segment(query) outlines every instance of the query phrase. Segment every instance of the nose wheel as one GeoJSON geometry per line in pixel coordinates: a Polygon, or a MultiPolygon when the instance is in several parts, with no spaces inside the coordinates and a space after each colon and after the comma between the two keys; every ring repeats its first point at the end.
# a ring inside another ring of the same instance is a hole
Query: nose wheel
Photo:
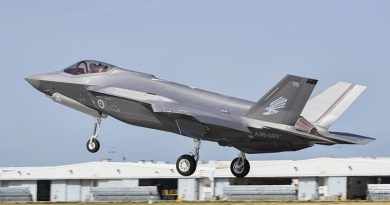
{"type": "Polygon", "coordinates": [[[96,153],[99,149],[100,147],[100,143],[97,139],[91,138],[93,139],[88,140],[87,145],[87,150],[92,153],[96,153]]]}
{"type": "Polygon", "coordinates": [[[192,155],[185,154],[185,155],[180,156],[177,160],[176,164],[176,168],[179,174],[180,174],[183,176],[189,176],[193,174],[196,171],[198,159],[199,159],[199,153],[201,142],[202,141],[198,139],[194,139],[194,150],[192,155]]]}
{"type": "Polygon", "coordinates": [[[250,169],[250,165],[248,160],[246,159],[245,154],[246,153],[241,152],[239,156],[232,161],[230,167],[232,174],[238,178],[242,178],[246,176],[249,173],[250,169]]]}
{"type": "Polygon", "coordinates": [[[99,132],[100,132],[102,119],[100,116],[99,118],[97,118],[95,123],[94,128],[93,134],[87,142],[86,146],[88,151],[92,153],[96,153],[100,148],[100,143],[97,139],[99,132]]]}

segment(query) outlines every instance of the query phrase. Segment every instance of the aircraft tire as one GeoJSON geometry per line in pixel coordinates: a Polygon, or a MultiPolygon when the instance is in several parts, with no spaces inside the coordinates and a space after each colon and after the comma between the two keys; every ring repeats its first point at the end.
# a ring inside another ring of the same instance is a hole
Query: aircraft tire
{"type": "Polygon", "coordinates": [[[100,148],[100,143],[97,139],[93,138],[95,139],[92,139],[92,141],[88,140],[86,145],[87,149],[90,153],[96,153],[100,148]]]}
{"type": "Polygon", "coordinates": [[[237,156],[231,163],[231,164],[230,168],[233,175],[238,178],[242,178],[246,176],[249,173],[250,169],[250,164],[248,160],[246,159],[244,159],[244,165],[241,169],[237,169],[236,167],[239,159],[237,156]]]}
{"type": "Polygon", "coordinates": [[[195,171],[197,167],[197,163],[194,157],[190,155],[181,155],[177,160],[176,164],[176,168],[179,174],[180,174],[183,176],[188,176],[192,175],[195,171]]]}

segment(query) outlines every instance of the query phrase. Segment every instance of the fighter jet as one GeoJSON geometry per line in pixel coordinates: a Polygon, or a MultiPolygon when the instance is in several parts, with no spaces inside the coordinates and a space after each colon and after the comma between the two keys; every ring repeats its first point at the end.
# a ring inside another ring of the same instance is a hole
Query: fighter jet
{"type": "Polygon", "coordinates": [[[330,131],[329,128],[365,89],[364,86],[343,82],[339,82],[309,100],[317,80],[309,78],[291,75],[287,75],[261,98],[258,102],[254,102],[207,91],[164,80],[152,75],[125,69],[99,61],[84,60],[59,71],[29,76],[25,79],[35,88],[57,102],[92,116],[96,119],[92,136],[87,140],[87,150],[93,154],[99,150],[100,144],[97,140],[103,119],[109,116],[129,124],[174,133],[194,139],[194,147],[191,154],[184,154],[178,158],[176,164],[177,172],[184,176],[190,176],[195,172],[199,158],[199,152],[202,140],[217,142],[219,145],[233,147],[239,150],[240,154],[231,163],[230,170],[235,177],[244,177],[250,172],[250,165],[244,154],[267,153],[302,150],[317,144],[325,145],[346,144],[366,144],[375,139],[348,133],[330,131]]]}

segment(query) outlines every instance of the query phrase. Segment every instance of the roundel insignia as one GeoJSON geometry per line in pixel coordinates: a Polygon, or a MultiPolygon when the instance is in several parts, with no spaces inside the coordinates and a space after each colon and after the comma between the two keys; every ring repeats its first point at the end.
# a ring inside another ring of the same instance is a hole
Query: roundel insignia
{"type": "Polygon", "coordinates": [[[105,104],[103,100],[101,99],[100,98],[97,102],[99,108],[103,109],[105,106],[105,104]]]}

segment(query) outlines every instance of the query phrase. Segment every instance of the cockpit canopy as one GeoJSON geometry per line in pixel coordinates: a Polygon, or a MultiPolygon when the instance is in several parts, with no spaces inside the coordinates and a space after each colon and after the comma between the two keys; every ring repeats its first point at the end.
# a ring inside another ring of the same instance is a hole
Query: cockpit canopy
{"type": "Polygon", "coordinates": [[[114,66],[103,62],[88,60],[84,61],[81,61],[64,69],[63,72],[68,73],[74,75],[90,74],[95,73],[102,73],[110,71],[114,66]]]}

